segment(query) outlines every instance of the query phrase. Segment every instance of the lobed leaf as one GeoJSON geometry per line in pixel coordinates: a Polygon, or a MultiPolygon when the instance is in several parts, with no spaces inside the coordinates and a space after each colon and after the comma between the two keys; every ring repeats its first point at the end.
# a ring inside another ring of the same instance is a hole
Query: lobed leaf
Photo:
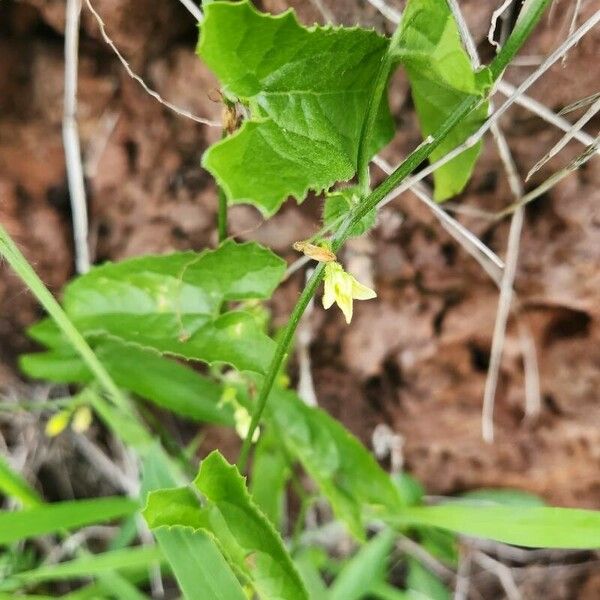
{"type": "Polygon", "coordinates": [[[202,461],[198,475],[194,481],[194,487],[207,500],[202,507],[197,497],[189,488],[159,490],[150,494],[144,515],[151,528],[182,526],[190,527],[195,531],[203,531],[212,534],[230,564],[246,579],[251,582],[260,598],[295,600],[308,598],[304,586],[279,536],[270,522],[255,504],[248,492],[244,480],[235,467],[229,464],[217,450],[202,461]]]}
{"type": "MultiPolygon", "coordinates": [[[[320,192],[337,182],[350,180],[356,172],[359,142],[366,111],[380,63],[388,46],[388,40],[374,32],[358,28],[330,27],[302,27],[291,10],[277,16],[258,13],[248,1],[238,2],[211,2],[206,8],[197,52],[220,79],[225,95],[247,105],[251,114],[239,131],[212,146],[203,156],[203,165],[216,179],[231,203],[246,202],[253,204],[266,216],[274,214],[289,195],[302,202],[309,190],[320,192]]],[[[393,130],[387,102],[382,101],[372,147],[373,154],[392,137],[393,130]]]]}
{"type": "MultiPolygon", "coordinates": [[[[239,370],[262,372],[267,368],[275,343],[263,332],[261,324],[249,313],[237,310],[220,314],[224,301],[268,298],[283,276],[286,263],[270,251],[254,243],[239,244],[228,240],[217,249],[200,253],[184,252],[161,256],[147,256],[99,266],[70,283],[65,289],[64,308],[77,327],[92,343],[105,342],[108,338],[188,359],[231,364],[239,370]]],[[[77,363],[73,362],[60,366],[61,356],[53,354],[47,357],[57,369],[57,376],[63,377],[72,370],[81,378],[82,370],[76,371],[77,363]]],[[[37,331],[38,339],[49,344],[56,344],[56,335],[47,326],[37,331]]],[[[24,362],[34,367],[30,358],[24,362]]],[[[152,361],[152,356],[146,356],[145,361],[152,361]]]]}
{"type": "MultiPolygon", "coordinates": [[[[404,66],[408,75],[413,99],[424,138],[434,133],[465,98],[471,95],[481,95],[486,84],[485,72],[474,73],[468,56],[462,46],[459,32],[447,3],[439,0],[409,0],[403,14],[401,35],[396,54],[404,66]]],[[[434,198],[440,202],[461,192],[468,181],[481,149],[480,142],[435,171],[433,175],[435,187],[434,198]]],[[[487,116],[488,102],[483,102],[480,107],[469,115],[454,128],[430,155],[430,162],[435,162],[462,143],[479,128],[487,116]]]]}

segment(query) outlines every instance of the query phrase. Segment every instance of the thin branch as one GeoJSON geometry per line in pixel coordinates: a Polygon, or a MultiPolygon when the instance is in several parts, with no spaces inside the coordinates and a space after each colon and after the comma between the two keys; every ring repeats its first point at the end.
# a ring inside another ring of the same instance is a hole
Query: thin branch
{"type": "Polygon", "coordinates": [[[598,98],[573,126],[570,129],[553,147],[549,152],[532,167],[527,176],[527,180],[545,164],[562,150],[574,136],[576,132],[581,130],[585,124],[591,120],[600,110],[600,98],[598,98]]]}
{"type": "Polygon", "coordinates": [[[586,163],[592,158],[597,155],[600,149],[600,137],[599,135],[588,148],[568,165],[552,175],[541,184],[526,194],[517,202],[498,212],[496,218],[499,220],[512,213],[541,196],[563,179],[578,169],[586,163]]]}
{"type": "Polygon", "coordinates": [[[476,551],[472,553],[473,560],[486,570],[496,575],[507,596],[508,600],[521,600],[522,596],[513,577],[512,570],[503,564],[480,551],[476,551]]]}
{"type": "Polygon", "coordinates": [[[323,0],[310,0],[310,1],[320,13],[326,23],[336,23],[335,15],[331,11],[326,5],[323,0]]]}
{"type": "MultiPolygon", "coordinates": [[[[500,284],[500,293],[492,343],[490,361],[485,385],[482,414],[482,428],[484,440],[493,441],[493,410],[500,366],[505,344],[507,323],[511,308],[513,296],[514,279],[516,272],[523,220],[523,215],[519,210],[512,219],[506,255],[506,264],[513,268],[504,268],[500,284]]],[[[523,187],[507,141],[497,122],[490,128],[507,176],[510,189],[517,202],[523,195],[523,187]]],[[[464,18],[456,0],[447,0],[459,29],[464,44],[469,54],[474,71],[481,66],[480,59],[464,18]]],[[[539,406],[541,402],[539,397],[527,398],[527,393],[539,390],[539,374],[530,372],[532,364],[537,365],[537,355],[533,362],[529,361],[529,368],[525,373],[525,377],[535,376],[533,382],[526,382],[525,388],[526,396],[526,408],[539,406]]],[[[535,345],[529,344],[526,350],[535,352],[535,345]]],[[[494,106],[490,101],[490,110],[494,106]]]]}
{"type": "Polygon", "coordinates": [[[560,115],[564,115],[584,107],[588,106],[594,102],[600,97],[600,93],[595,93],[591,95],[586,97],[585,97],[570,104],[563,108],[558,114],[560,115]]]}
{"type": "MultiPolygon", "coordinates": [[[[560,116],[563,112],[557,114],[548,109],[545,105],[530,97],[523,94],[515,99],[515,103],[520,105],[532,112],[547,122],[566,132],[570,131],[572,124],[568,121],[560,116]]],[[[503,79],[497,86],[497,91],[508,97],[512,96],[516,92],[516,87],[503,79]]],[[[593,143],[593,137],[582,131],[577,131],[574,135],[574,139],[587,146],[593,143]]]]}
{"type": "MultiPolygon", "coordinates": [[[[474,258],[494,281],[499,284],[504,266],[503,261],[487,246],[476,236],[459,222],[451,216],[432,199],[422,184],[416,184],[411,189],[418,199],[424,203],[433,213],[447,232],[463,247],[468,254],[474,258]]],[[[377,155],[372,161],[388,175],[394,170],[389,163],[377,155]]]]}
{"type": "MultiPolygon", "coordinates": [[[[576,27],[577,20],[582,4],[582,0],[575,0],[575,2],[573,10],[573,14],[570,22],[568,35],[571,35],[576,27]]],[[[563,65],[565,64],[567,59],[566,53],[563,59],[563,65]]]]}
{"type": "Polygon", "coordinates": [[[147,93],[160,103],[179,115],[192,120],[198,123],[213,127],[221,127],[221,123],[197,116],[188,111],[173,104],[167,101],[157,92],[149,87],[140,76],[135,73],[131,68],[129,64],[108,35],[105,28],[105,23],[94,8],[89,0],[85,0],[87,7],[97,21],[101,35],[104,40],[112,49],[130,77],[140,84],[143,89],[147,93]]]}
{"type": "Polygon", "coordinates": [[[189,11],[199,23],[203,21],[203,14],[199,7],[191,0],[180,0],[181,4],[189,11]]]}
{"type": "Polygon", "coordinates": [[[401,12],[390,6],[383,0],[368,0],[369,4],[373,6],[385,17],[391,22],[397,25],[401,22],[401,12]]]}
{"type": "Polygon", "coordinates": [[[502,17],[506,10],[510,7],[514,0],[505,0],[493,13],[491,18],[491,22],[487,38],[490,44],[495,47],[497,52],[500,48],[500,44],[494,40],[494,32],[496,31],[498,19],[502,17]]]}
{"type": "Polygon", "coordinates": [[[62,132],[67,176],[72,216],[75,259],[77,273],[86,273],[90,267],[90,262],[88,242],[88,219],[83,170],[77,121],[77,92],[79,28],[81,8],[81,0],[67,0],[66,6],[65,29],[65,44],[64,49],[65,61],[63,117],[62,132]]]}
{"type": "Polygon", "coordinates": [[[475,70],[480,67],[480,60],[475,43],[471,35],[457,0],[447,0],[447,3],[451,11],[459,30],[459,33],[471,62],[475,70]]]}

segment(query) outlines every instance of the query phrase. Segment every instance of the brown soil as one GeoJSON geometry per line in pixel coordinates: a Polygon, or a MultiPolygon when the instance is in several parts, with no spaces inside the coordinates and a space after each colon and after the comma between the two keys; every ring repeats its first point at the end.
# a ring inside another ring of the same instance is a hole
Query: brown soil
{"type": "MultiPolygon", "coordinates": [[[[510,323],[496,404],[494,445],[481,442],[481,406],[498,294],[494,284],[411,193],[392,204],[371,235],[344,256],[375,279],[380,299],[358,304],[352,327],[346,327],[340,313],[316,309],[317,329],[311,349],[313,372],[319,403],[368,443],[375,425],[386,422],[404,437],[404,465],[434,494],[450,494],[477,487],[515,487],[536,492],[555,505],[600,508],[600,172],[595,158],[527,209],[516,287],[522,310],[510,323]],[[543,404],[538,419],[524,420],[524,376],[519,324],[530,330],[538,355],[543,404]]],[[[220,133],[174,115],[147,95],[126,73],[102,40],[91,16],[84,8],[79,77],[79,120],[91,213],[92,249],[96,261],[214,244],[216,192],[210,177],[199,167],[200,155],[220,133]]],[[[0,219],[56,294],[73,273],[70,215],[61,137],[64,4],[63,0],[30,0],[0,4],[0,219]]],[[[109,33],[138,73],[165,98],[199,115],[219,120],[221,107],[208,97],[218,83],[194,55],[195,24],[179,3],[130,0],[124,9],[107,0],[95,0],[109,33]]],[[[600,30],[594,31],[571,52],[565,65],[556,64],[530,92],[555,111],[572,101],[597,91],[600,30]]],[[[259,239],[292,261],[291,242],[309,235],[319,226],[319,201],[310,198],[300,208],[291,202],[271,221],[263,224],[254,210],[241,206],[231,210],[231,227],[239,239],[259,239]]],[[[15,357],[30,346],[22,331],[41,314],[35,303],[3,265],[0,280],[0,385],[7,387],[16,383],[15,357]]],[[[559,132],[522,108],[513,107],[501,123],[522,176],[560,136],[559,132]]],[[[513,200],[495,146],[487,139],[473,181],[458,202],[496,212],[513,200]]],[[[399,73],[392,86],[391,97],[399,132],[384,155],[394,164],[420,141],[405,80],[399,73]]],[[[545,55],[565,38],[570,16],[568,1],[560,1],[551,19],[533,36],[523,55],[545,55]]],[[[365,1],[327,2],[340,22],[389,29],[389,24],[365,1]]],[[[491,54],[485,38],[493,3],[460,2],[484,57],[491,54]]],[[[472,217],[459,218],[502,257],[506,247],[508,221],[495,224],[472,217]]],[[[282,323],[303,280],[301,273],[286,284],[273,303],[276,320],[282,323]]],[[[309,1],[263,0],[263,6],[276,11],[295,5],[305,23],[323,19],[309,1]]],[[[534,186],[583,150],[573,142],[527,184],[534,186]]],[[[531,72],[532,67],[510,67],[505,79],[517,85],[531,72]]],[[[597,597],[598,577],[582,583],[581,597],[597,597]]],[[[598,8],[585,2],[579,22],[598,8]]],[[[595,136],[600,122],[594,121],[587,130],[595,136]]]]}

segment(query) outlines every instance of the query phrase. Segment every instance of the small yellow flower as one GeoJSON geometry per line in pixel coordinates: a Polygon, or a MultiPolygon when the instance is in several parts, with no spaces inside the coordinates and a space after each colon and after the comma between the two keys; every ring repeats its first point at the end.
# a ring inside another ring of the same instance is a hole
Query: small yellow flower
{"type": "Polygon", "coordinates": [[[336,262],[331,262],[326,264],[325,269],[324,286],[323,305],[325,309],[330,308],[335,301],[342,311],[348,324],[351,322],[353,311],[353,300],[365,300],[374,298],[377,296],[374,291],[358,282],[351,274],[345,272],[342,266],[336,262]]]}
{"type": "Polygon", "coordinates": [[[46,436],[51,437],[55,437],[62,433],[66,428],[69,424],[71,417],[71,410],[61,410],[53,415],[47,422],[45,429],[46,436]]]}
{"type": "Polygon", "coordinates": [[[82,405],[77,408],[74,413],[72,421],[71,426],[74,431],[78,433],[82,433],[88,430],[92,422],[93,418],[92,412],[88,406],[82,405]]]}

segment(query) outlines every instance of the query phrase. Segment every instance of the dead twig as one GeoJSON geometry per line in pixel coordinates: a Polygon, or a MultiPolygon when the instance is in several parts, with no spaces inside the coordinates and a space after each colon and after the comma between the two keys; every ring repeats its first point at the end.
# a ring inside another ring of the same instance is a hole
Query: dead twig
{"type": "Polygon", "coordinates": [[[160,103],[179,115],[201,124],[213,127],[221,127],[221,123],[205,118],[196,116],[187,110],[179,107],[167,101],[157,92],[149,87],[140,76],[133,71],[127,61],[107,34],[104,22],[89,0],[85,0],[87,7],[97,21],[101,35],[104,40],[111,48],[125,69],[128,75],[138,83],[144,90],[148,94],[160,103]]]}
{"type": "Polygon", "coordinates": [[[77,273],[86,273],[90,267],[90,262],[88,242],[88,219],[84,179],[77,120],[77,85],[78,63],[79,28],[81,8],[81,0],[67,0],[66,6],[64,55],[65,59],[63,117],[62,132],[67,176],[72,216],[75,259],[77,273]]]}

